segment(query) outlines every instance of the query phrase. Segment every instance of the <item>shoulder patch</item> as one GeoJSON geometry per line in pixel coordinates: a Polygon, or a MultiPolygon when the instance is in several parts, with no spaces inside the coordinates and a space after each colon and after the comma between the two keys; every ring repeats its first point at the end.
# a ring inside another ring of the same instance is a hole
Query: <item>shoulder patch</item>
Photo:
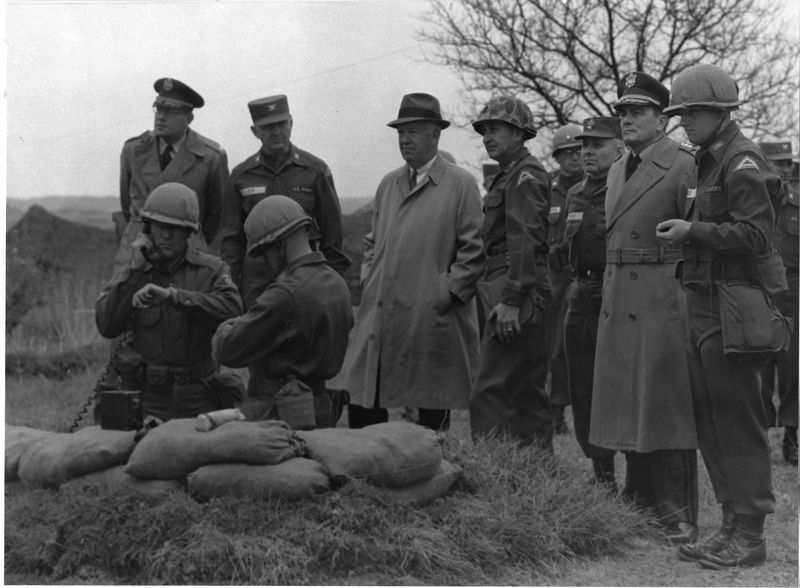
{"type": "Polygon", "coordinates": [[[528,172],[523,170],[520,175],[518,181],[516,185],[517,187],[519,186],[524,182],[528,180],[534,180],[534,176],[528,172]]]}
{"type": "Polygon", "coordinates": [[[752,169],[759,170],[759,168],[755,161],[749,156],[745,155],[739,162],[733,170],[734,172],[746,169],[752,169]]]}

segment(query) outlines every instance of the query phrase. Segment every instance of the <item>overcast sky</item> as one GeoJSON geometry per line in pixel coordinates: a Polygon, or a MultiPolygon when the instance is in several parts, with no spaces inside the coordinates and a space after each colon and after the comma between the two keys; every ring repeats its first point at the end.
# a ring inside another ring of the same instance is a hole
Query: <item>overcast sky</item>
{"type": "MultiPolygon", "coordinates": [[[[253,2],[8,2],[6,6],[7,50],[7,196],[14,199],[48,195],[118,195],[119,154],[125,140],[152,128],[153,81],[161,77],[177,78],[204,96],[207,105],[195,111],[194,129],[218,142],[227,150],[231,169],[260,147],[251,133],[247,101],[273,94],[287,93],[294,120],[293,143],[324,159],[330,165],[341,198],[372,195],[382,175],[403,163],[396,144],[396,132],[384,124],[395,118],[403,93],[428,92],[440,98],[446,118],[465,109],[458,79],[452,71],[425,62],[425,46],[415,39],[429,5],[424,0],[387,1],[253,2]]],[[[452,128],[443,132],[440,147],[453,153],[459,163],[476,171],[486,156],[475,132],[452,128]]],[[[789,21],[796,29],[800,2],[787,0],[789,21]]]]}

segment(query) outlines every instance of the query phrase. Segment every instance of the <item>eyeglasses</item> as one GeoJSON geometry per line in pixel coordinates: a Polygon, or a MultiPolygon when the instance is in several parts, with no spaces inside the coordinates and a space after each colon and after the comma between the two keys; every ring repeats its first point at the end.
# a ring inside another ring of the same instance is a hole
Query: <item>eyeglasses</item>
{"type": "Polygon", "coordinates": [[[190,112],[190,109],[185,108],[181,108],[169,107],[153,104],[153,113],[160,115],[174,116],[180,114],[186,114],[190,112]]]}

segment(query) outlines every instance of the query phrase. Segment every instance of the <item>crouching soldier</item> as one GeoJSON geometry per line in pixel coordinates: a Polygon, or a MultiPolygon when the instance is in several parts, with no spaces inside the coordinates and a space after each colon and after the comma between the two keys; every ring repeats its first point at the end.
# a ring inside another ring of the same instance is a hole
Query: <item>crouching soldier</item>
{"type": "Polygon", "coordinates": [[[232,367],[250,367],[248,400],[240,407],[248,420],[262,420],[280,418],[277,398],[289,385],[296,384],[312,393],[317,428],[335,426],[341,410],[348,400],[336,398],[326,391],[325,381],[337,375],[343,365],[349,334],[353,321],[349,290],[342,277],[327,265],[323,253],[313,250],[309,242],[308,229],[312,222],[297,202],[285,196],[274,195],[257,203],[243,225],[248,243],[247,256],[263,259],[278,278],[262,293],[243,317],[223,322],[213,339],[214,355],[222,364],[232,367]]]}
{"type": "Polygon", "coordinates": [[[144,228],[132,243],[132,259],[116,275],[104,290],[96,304],[96,321],[99,332],[106,338],[114,338],[132,328],[133,340],[132,347],[137,359],[118,369],[130,373],[129,381],[142,391],[144,413],[165,421],[174,418],[190,418],[206,412],[229,407],[244,397],[244,387],[234,374],[220,374],[211,352],[211,341],[218,324],[242,313],[241,298],[230,277],[228,266],[217,257],[197,251],[188,245],[189,236],[200,229],[198,200],[193,190],[179,183],[166,183],[153,190],[140,213],[144,228]]]}

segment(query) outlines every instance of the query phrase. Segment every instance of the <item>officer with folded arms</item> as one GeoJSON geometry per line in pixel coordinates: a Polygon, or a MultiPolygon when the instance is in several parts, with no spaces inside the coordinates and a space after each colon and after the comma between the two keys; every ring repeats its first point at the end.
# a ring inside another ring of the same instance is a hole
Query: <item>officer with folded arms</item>
{"type": "Polygon", "coordinates": [[[242,311],[241,297],[231,279],[227,265],[219,258],[197,251],[188,244],[191,235],[200,230],[198,201],[195,192],[180,183],[165,183],[153,190],[139,213],[143,223],[143,231],[131,242],[132,254],[130,261],[117,272],[96,303],[96,324],[102,336],[113,339],[132,327],[132,349],[141,359],[132,366],[133,376],[142,392],[144,414],[154,416],[164,421],[175,418],[191,418],[203,413],[233,406],[245,394],[241,382],[231,374],[221,374],[211,356],[211,338],[221,321],[240,315],[242,311]]]}

